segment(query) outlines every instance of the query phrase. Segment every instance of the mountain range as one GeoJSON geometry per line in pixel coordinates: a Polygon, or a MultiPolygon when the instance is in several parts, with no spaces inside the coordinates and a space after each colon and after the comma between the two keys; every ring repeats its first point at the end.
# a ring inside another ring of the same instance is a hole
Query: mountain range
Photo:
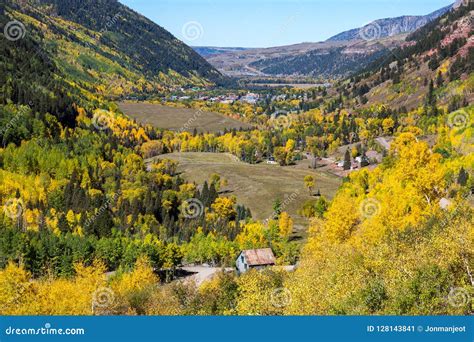
{"type": "Polygon", "coordinates": [[[450,5],[442,8],[427,15],[421,16],[403,16],[392,18],[388,18],[376,20],[364,26],[343,32],[329,38],[328,41],[352,41],[367,38],[363,36],[368,34],[369,38],[383,38],[416,31],[416,30],[449,11],[454,5],[450,5]]]}
{"type": "Polygon", "coordinates": [[[199,52],[214,66],[223,73],[230,76],[239,77],[288,76],[323,78],[337,78],[346,77],[355,72],[363,69],[393,48],[401,46],[409,34],[449,11],[454,5],[450,5],[424,16],[404,16],[377,20],[367,25],[337,34],[324,42],[314,43],[304,43],[285,46],[266,48],[238,49],[213,48],[213,53],[208,53],[200,48],[193,48],[199,52]]]}

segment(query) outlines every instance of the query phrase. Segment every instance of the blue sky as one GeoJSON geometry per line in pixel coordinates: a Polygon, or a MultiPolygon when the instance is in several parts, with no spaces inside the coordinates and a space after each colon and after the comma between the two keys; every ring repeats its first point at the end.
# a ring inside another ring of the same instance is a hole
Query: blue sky
{"type": "Polygon", "coordinates": [[[144,15],[169,31],[188,45],[201,46],[244,47],[266,47],[308,42],[322,41],[342,31],[362,26],[376,19],[406,15],[419,15],[426,14],[452,3],[455,0],[155,0],[119,0],[124,4],[144,15]]]}

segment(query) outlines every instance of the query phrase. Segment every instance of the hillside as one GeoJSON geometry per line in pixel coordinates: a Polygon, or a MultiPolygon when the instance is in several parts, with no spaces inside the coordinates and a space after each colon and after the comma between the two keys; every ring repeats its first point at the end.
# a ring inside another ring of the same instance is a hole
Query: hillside
{"type": "Polygon", "coordinates": [[[374,39],[377,38],[384,38],[406,33],[411,33],[449,11],[453,6],[448,6],[423,16],[402,16],[394,18],[388,18],[376,20],[362,27],[345,31],[329,38],[328,41],[351,41],[365,39],[367,35],[374,39]]]}
{"type": "Polygon", "coordinates": [[[387,50],[384,45],[374,45],[369,46],[348,46],[324,50],[313,50],[306,53],[294,56],[287,56],[274,58],[262,59],[251,63],[250,66],[259,70],[266,75],[274,75],[307,76],[325,78],[330,78],[347,76],[355,70],[362,68],[368,65],[386,54],[387,50]]]}
{"type": "Polygon", "coordinates": [[[53,56],[61,71],[77,83],[94,92],[109,96],[117,97],[150,92],[163,91],[177,86],[198,85],[205,86],[223,82],[224,78],[198,54],[161,27],[116,1],[112,0],[84,1],[43,0],[32,2],[25,1],[10,3],[6,9],[7,15],[18,20],[25,28],[27,34],[41,40],[45,49],[53,56]]]}
{"type": "Polygon", "coordinates": [[[400,48],[393,50],[391,55],[377,60],[365,70],[347,84],[341,87],[345,93],[356,97],[359,104],[367,106],[371,105],[384,104],[399,108],[415,108],[426,103],[426,98],[429,93],[433,94],[432,98],[442,105],[452,108],[461,106],[474,100],[474,80],[472,75],[474,55],[474,43],[472,21],[474,7],[472,3],[467,6],[463,6],[456,10],[453,10],[408,36],[404,44],[400,48]]]}
{"type": "MultiPolygon", "coordinates": [[[[5,105],[11,103],[21,105],[28,105],[34,113],[38,113],[37,119],[45,120],[46,113],[53,114],[61,123],[73,126],[77,113],[75,105],[79,104],[89,107],[82,94],[82,89],[75,87],[67,82],[55,62],[53,57],[45,50],[43,45],[26,34],[20,39],[11,41],[17,37],[21,37],[21,31],[11,31],[13,35],[8,40],[4,35],[0,35],[0,105],[5,105]]],[[[1,132],[3,136],[2,146],[9,142],[20,143],[22,139],[27,139],[31,138],[32,122],[23,117],[16,125],[9,125],[10,121],[16,122],[15,117],[11,111],[5,110],[0,113],[1,132]]],[[[0,22],[5,23],[10,20],[3,8],[0,8],[0,22]]]]}

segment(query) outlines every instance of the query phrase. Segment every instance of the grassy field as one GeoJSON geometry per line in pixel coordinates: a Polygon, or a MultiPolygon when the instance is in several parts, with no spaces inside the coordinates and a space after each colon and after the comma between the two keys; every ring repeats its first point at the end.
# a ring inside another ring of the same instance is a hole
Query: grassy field
{"type": "Polygon", "coordinates": [[[196,128],[198,132],[216,132],[223,131],[225,128],[230,129],[249,128],[248,124],[239,121],[217,113],[209,112],[201,112],[194,109],[169,107],[156,104],[123,102],[118,105],[124,113],[141,123],[150,124],[158,128],[173,130],[177,130],[192,131],[196,128]]]}
{"type": "Polygon", "coordinates": [[[205,153],[174,153],[160,156],[158,158],[167,158],[179,161],[179,170],[185,179],[201,184],[215,172],[228,181],[228,185],[220,190],[230,195],[235,195],[239,203],[250,208],[255,219],[264,220],[272,215],[272,206],[275,199],[280,198],[284,204],[283,210],[289,212],[294,219],[296,234],[303,237],[307,227],[307,219],[296,214],[304,202],[312,198],[304,186],[303,177],[311,173],[316,179],[316,189],[320,189],[322,195],[331,199],[342,182],[340,178],[329,174],[313,171],[303,164],[286,167],[265,164],[251,165],[238,161],[234,156],[227,154],[205,153]]]}

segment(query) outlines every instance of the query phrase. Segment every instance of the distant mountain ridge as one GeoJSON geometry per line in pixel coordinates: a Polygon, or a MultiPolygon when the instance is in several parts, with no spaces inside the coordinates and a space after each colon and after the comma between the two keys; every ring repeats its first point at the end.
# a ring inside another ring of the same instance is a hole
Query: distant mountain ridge
{"type": "Polygon", "coordinates": [[[217,55],[224,53],[242,51],[248,50],[248,48],[236,47],[220,47],[200,46],[193,46],[192,48],[203,57],[207,57],[217,55]]]}
{"type": "Polygon", "coordinates": [[[403,16],[391,18],[378,19],[362,27],[345,31],[329,38],[327,41],[351,41],[365,39],[378,39],[406,33],[411,33],[430,22],[446,13],[453,8],[454,5],[450,5],[442,8],[427,15],[419,16],[403,16]]]}
{"type": "Polygon", "coordinates": [[[215,67],[226,75],[237,77],[256,77],[275,76],[339,78],[348,76],[353,73],[363,69],[376,60],[384,56],[390,50],[403,45],[407,36],[448,12],[457,5],[450,5],[423,16],[404,16],[377,20],[363,27],[343,32],[330,38],[324,42],[314,43],[305,43],[267,48],[254,48],[242,50],[227,50],[215,47],[210,51],[204,50],[198,51],[215,67]]]}

